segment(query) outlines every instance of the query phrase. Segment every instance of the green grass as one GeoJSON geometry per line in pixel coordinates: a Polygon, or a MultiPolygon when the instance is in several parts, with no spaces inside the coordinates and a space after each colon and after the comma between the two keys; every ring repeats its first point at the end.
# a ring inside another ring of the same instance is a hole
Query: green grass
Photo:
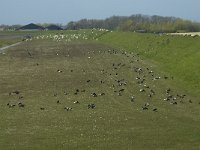
{"type": "MultiPolygon", "coordinates": [[[[171,93],[175,98],[177,94],[185,94],[185,87],[181,88],[178,84],[179,80],[177,76],[172,80],[170,77],[173,74],[162,68],[163,59],[159,64],[154,55],[150,56],[144,53],[146,48],[140,43],[141,51],[136,49],[133,54],[128,53],[124,55],[124,51],[119,51],[120,47],[126,50],[131,50],[130,47],[123,47],[125,40],[118,44],[120,36],[128,34],[139,41],[149,36],[150,43],[155,44],[152,48],[159,47],[151,38],[165,38],[152,35],[140,35],[129,33],[109,33],[101,36],[101,41],[92,41],[91,39],[96,38],[96,34],[91,34],[91,31],[66,31],[65,34],[71,34],[83,32],[90,36],[89,40],[77,40],[70,42],[61,41],[59,42],[48,39],[24,42],[20,45],[8,49],[4,55],[0,54],[0,150],[31,150],[78,149],[109,149],[113,150],[120,149],[153,150],[157,149],[176,150],[195,150],[200,148],[200,135],[198,134],[200,130],[200,121],[199,100],[192,94],[188,90],[186,98],[174,100],[179,104],[175,105],[170,104],[171,101],[163,101],[166,96],[166,89],[171,88],[171,93]],[[24,103],[25,107],[20,109],[17,105],[13,108],[8,108],[7,103],[18,105],[18,101],[24,103]],[[152,80],[153,78],[146,68],[154,71],[154,77],[162,77],[158,80],[152,80]],[[144,83],[140,85],[137,82],[136,77],[146,78],[144,83]],[[117,80],[125,79],[126,85],[118,86],[117,80]],[[126,90],[122,94],[120,97],[113,91],[122,89],[126,90]],[[142,68],[143,72],[140,75],[134,71],[136,67],[142,68]],[[151,89],[155,90],[156,95],[151,98],[148,97],[151,89]],[[105,96],[91,97],[92,92],[99,94],[103,92],[105,96]],[[150,105],[146,111],[141,109],[147,101],[150,105]],[[87,105],[93,103],[96,105],[96,109],[88,109],[87,105]],[[144,84],[148,85],[150,89],[145,88],[146,92],[139,92],[140,88],[144,88],[144,84]],[[116,65],[120,63],[125,64],[125,66],[121,66],[114,70],[113,63],[116,65]],[[9,96],[9,92],[12,92],[19,89],[20,95],[13,94],[9,96]],[[73,111],[66,111],[63,107],[72,107],[73,111]],[[82,90],[86,90],[75,95],[76,89],[82,90]],[[131,96],[135,95],[135,102],[131,102],[131,96]],[[158,112],[151,111],[155,108],[159,109],[158,112]],[[74,104],[74,101],[79,101],[81,104],[74,104]],[[116,48],[107,44],[108,43],[113,44],[116,48]],[[19,96],[24,96],[20,101],[19,96]],[[188,103],[190,98],[193,103],[188,103]],[[139,52],[141,56],[135,56],[139,52]],[[61,74],[56,70],[62,70],[61,74]],[[42,106],[46,110],[40,110],[42,106]],[[111,53],[114,49],[116,54],[111,53]],[[101,85],[100,81],[106,82],[101,85]],[[169,76],[167,80],[164,76],[169,76]],[[60,104],[56,104],[59,99],[60,104]],[[63,94],[66,91],[68,95],[63,94]],[[91,80],[88,84],[87,80],[91,80]],[[53,96],[56,92],[57,96],[53,96]]],[[[44,33],[34,33],[36,37],[44,33]]],[[[133,40],[130,40],[129,45],[134,45],[133,40]]],[[[98,33],[98,37],[102,34],[98,33]]],[[[175,39],[179,37],[171,37],[175,39]]]]}
{"type": "Polygon", "coordinates": [[[19,41],[21,40],[17,40],[15,39],[16,40],[11,39],[13,40],[9,40],[5,39],[7,40],[3,39],[5,40],[0,39],[0,48],[6,46],[14,44],[18,42],[19,41]]]}
{"type": "Polygon", "coordinates": [[[1,31],[0,32],[0,48],[10,45],[14,44],[21,41],[24,35],[26,35],[26,33],[15,32],[1,31]]]}
{"type": "MultiPolygon", "coordinates": [[[[80,35],[81,39],[84,36],[88,37],[87,38],[87,40],[95,40],[104,35],[108,32],[106,31],[91,30],[87,30],[81,29],[83,30],[73,30],[55,31],[0,31],[0,48],[6,46],[11,45],[18,42],[22,41],[23,37],[29,35],[33,37],[40,37],[40,40],[42,36],[46,36],[45,37],[50,35],[54,36],[55,35],[67,35],[71,36],[76,35],[74,36],[80,35]]],[[[76,40],[80,41],[80,38],[76,40]]],[[[76,39],[71,39],[74,40],[76,39]]]]}
{"type": "Polygon", "coordinates": [[[135,53],[139,53],[143,58],[152,62],[157,66],[159,71],[162,72],[168,73],[172,76],[174,76],[176,80],[175,84],[186,91],[192,94],[198,98],[200,97],[200,70],[197,68],[200,68],[200,38],[198,37],[194,38],[192,37],[174,36],[170,36],[164,35],[163,36],[152,34],[142,34],[127,32],[113,32],[101,37],[101,41],[115,47],[119,47],[123,49],[128,50],[135,53]]]}

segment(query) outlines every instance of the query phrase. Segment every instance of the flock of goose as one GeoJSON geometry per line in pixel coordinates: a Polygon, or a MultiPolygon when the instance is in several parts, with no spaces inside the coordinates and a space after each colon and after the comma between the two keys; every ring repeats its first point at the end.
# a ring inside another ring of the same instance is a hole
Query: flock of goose
{"type": "Polygon", "coordinates": [[[33,36],[28,36],[27,38],[25,37],[24,41],[29,42],[27,41],[38,40],[52,40],[58,42],[70,42],[80,40],[98,40],[98,37],[105,33],[110,32],[109,30],[103,29],[93,29],[90,31],[86,31],[88,32],[82,31],[84,33],[55,33],[57,34],[49,33],[43,34],[35,36],[31,37],[33,36]]]}
{"type": "MultiPolygon", "coordinates": [[[[107,92],[102,92],[98,93],[98,92],[87,93],[89,97],[90,96],[97,99],[101,96],[110,96],[110,97],[114,96],[124,98],[122,97],[126,95],[125,99],[132,103],[136,103],[138,95],[143,95],[148,101],[141,105],[140,109],[144,111],[150,110],[156,112],[160,109],[150,103],[155,99],[159,99],[163,101],[167,102],[172,105],[177,105],[183,103],[192,103],[192,100],[188,99],[185,94],[177,94],[170,88],[166,88],[165,92],[158,91],[154,83],[163,80],[173,80],[173,77],[163,76],[159,76],[153,71],[151,67],[144,67],[140,62],[141,60],[139,54],[134,55],[133,53],[129,53],[125,51],[121,50],[109,50],[102,51],[98,51],[98,55],[106,55],[111,57],[112,59],[113,55],[121,57],[121,62],[114,62],[107,64],[109,67],[106,66],[105,69],[101,69],[99,72],[99,77],[104,74],[104,78],[100,79],[99,83],[100,85],[105,84],[105,89],[108,88],[107,92]],[[126,79],[126,76],[120,76],[123,69],[125,70],[129,69],[132,73],[135,79],[126,79]],[[127,99],[126,90],[127,92],[131,86],[137,86],[137,96],[133,94],[128,95],[129,99],[127,99]],[[111,80],[106,82],[105,78],[109,78],[111,80]],[[112,92],[108,91],[112,88],[112,92]],[[157,98],[159,94],[160,98],[157,98]],[[126,61],[122,60],[126,59],[126,61]]],[[[83,35],[79,34],[67,35],[59,34],[61,35],[43,35],[32,38],[36,40],[48,39],[52,39],[58,41],[65,39],[67,43],[73,39],[83,39],[87,40],[89,37],[84,33],[83,35]]],[[[24,97],[21,94],[19,90],[15,90],[17,91],[10,92],[9,95],[11,98],[14,94],[18,96],[18,102],[13,103],[12,101],[7,103],[8,108],[14,108],[18,106],[20,108],[24,108],[27,106],[23,102],[24,97]]],[[[73,93],[74,97],[80,95],[79,93],[86,93],[87,89],[83,89],[81,90],[77,88],[74,93],[64,92],[64,95],[68,96],[68,95],[73,93]]],[[[92,49],[92,51],[87,52],[82,55],[89,60],[91,57],[92,52],[93,54],[93,59],[95,59],[96,51],[92,49]]],[[[86,109],[96,109],[98,106],[93,102],[86,105],[86,109]]],[[[63,106],[63,109],[67,111],[72,111],[74,107],[70,106],[63,106]]],[[[61,69],[57,69],[56,72],[60,74],[66,73],[61,69]]],[[[92,78],[85,81],[86,84],[92,84],[92,78]]],[[[77,105],[81,105],[82,103],[76,100],[73,103],[77,105]]],[[[92,31],[92,34],[94,34],[93,38],[100,34],[92,31]]],[[[57,97],[59,94],[52,92],[53,97],[57,97]]],[[[62,104],[60,100],[55,101],[58,105],[62,104]]],[[[46,109],[43,105],[39,110],[44,110],[46,109]]],[[[86,68],[81,71],[85,73],[86,68]]],[[[101,30],[101,32],[109,32],[107,31],[101,30]]],[[[36,66],[39,66],[38,62],[36,66]]],[[[73,73],[73,70],[69,71],[73,73]]]]}

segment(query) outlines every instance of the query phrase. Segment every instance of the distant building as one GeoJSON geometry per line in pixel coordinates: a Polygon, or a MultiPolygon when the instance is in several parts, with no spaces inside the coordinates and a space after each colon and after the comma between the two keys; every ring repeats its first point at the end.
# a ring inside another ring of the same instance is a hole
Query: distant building
{"type": "Polygon", "coordinates": [[[50,25],[45,28],[47,30],[64,30],[62,28],[56,25],[50,25]]]}
{"type": "Polygon", "coordinates": [[[3,31],[4,29],[5,28],[0,28],[0,31],[3,31]]]}
{"type": "Polygon", "coordinates": [[[19,28],[18,30],[25,31],[35,31],[44,30],[45,28],[41,26],[31,23],[31,24],[26,25],[19,28]]]}
{"type": "Polygon", "coordinates": [[[146,33],[148,31],[144,30],[135,30],[135,32],[140,33],[146,33]]]}

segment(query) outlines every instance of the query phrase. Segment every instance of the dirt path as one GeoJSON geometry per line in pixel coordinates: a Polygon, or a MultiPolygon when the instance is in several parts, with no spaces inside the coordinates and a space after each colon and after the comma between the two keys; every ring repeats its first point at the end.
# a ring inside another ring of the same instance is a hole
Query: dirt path
{"type": "Polygon", "coordinates": [[[18,45],[22,43],[20,42],[10,45],[0,48],[0,53],[3,53],[3,51],[11,47],[17,46],[18,45]]]}

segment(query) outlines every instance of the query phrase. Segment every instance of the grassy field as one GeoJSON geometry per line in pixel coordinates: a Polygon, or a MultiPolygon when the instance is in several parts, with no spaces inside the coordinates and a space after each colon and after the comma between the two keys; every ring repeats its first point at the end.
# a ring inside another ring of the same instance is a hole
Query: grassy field
{"type": "MultiPolygon", "coordinates": [[[[200,130],[200,117],[198,93],[199,87],[195,92],[191,81],[187,78],[188,74],[184,73],[184,69],[189,69],[191,76],[196,76],[192,69],[198,72],[196,68],[199,64],[194,63],[198,57],[198,39],[176,37],[161,37],[154,35],[149,35],[101,31],[92,31],[83,30],[79,31],[55,32],[34,33],[34,38],[7,50],[4,55],[0,54],[0,150],[30,150],[81,149],[107,149],[120,150],[124,149],[149,150],[161,149],[172,150],[193,150],[200,149],[200,135],[198,134],[200,130]],[[166,50],[170,48],[177,53],[175,56],[166,50]],[[193,66],[189,67],[183,60],[187,60],[193,66]],[[183,66],[178,61],[182,55],[183,66]],[[184,45],[188,45],[191,55],[186,49],[184,45]],[[190,43],[197,45],[190,48],[190,43]],[[180,74],[176,69],[183,70],[180,74]],[[172,56],[175,60],[171,62],[167,61],[172,60],[172,56]],[[178,41],[182,43],[178,46],[178,41]],[[170,64],[175,65],[175,69],[170,64]],[[188,85],[184,87],[180,86],[188,85]]],[[[198,76],[195,80],[195,86],[199,85],[198,76]]]]}
{"type": "Polygon", "coordinates": [[[19,39],[8,39],[10,40],[6,39],[0,39],[0,48],[10,45],[14,44],[20,41],[19,39]]]}
{"type": "Polygon", "coordinates": [[[200,68],[200,37],[191,37],[173,36],[149,34],[143,34],[123,32],[114,32],[105,35],[100,39],[105,43],[107,43],[115,47],[119,47],[126,50],[136,53],[140,54],[144,59],[154,63],[157,67],[157,69],[161,72],[169,73],[170,75],[175,77],[175,81],[174,84],[180,88],[185,90],[187,92],[198,98],[200,97],[200,70],[197,68],[200,68]]]}
{"type": "Polygon", "coordinates": [[[20,32],[14,31],[16,32],[12,31],[8,32],[9,31],[0,31],[0,48],[10,45],[14,44],[15,43],[20,42],[23,38],[23,36],[29,34],[28,32],[20,32]]]}

